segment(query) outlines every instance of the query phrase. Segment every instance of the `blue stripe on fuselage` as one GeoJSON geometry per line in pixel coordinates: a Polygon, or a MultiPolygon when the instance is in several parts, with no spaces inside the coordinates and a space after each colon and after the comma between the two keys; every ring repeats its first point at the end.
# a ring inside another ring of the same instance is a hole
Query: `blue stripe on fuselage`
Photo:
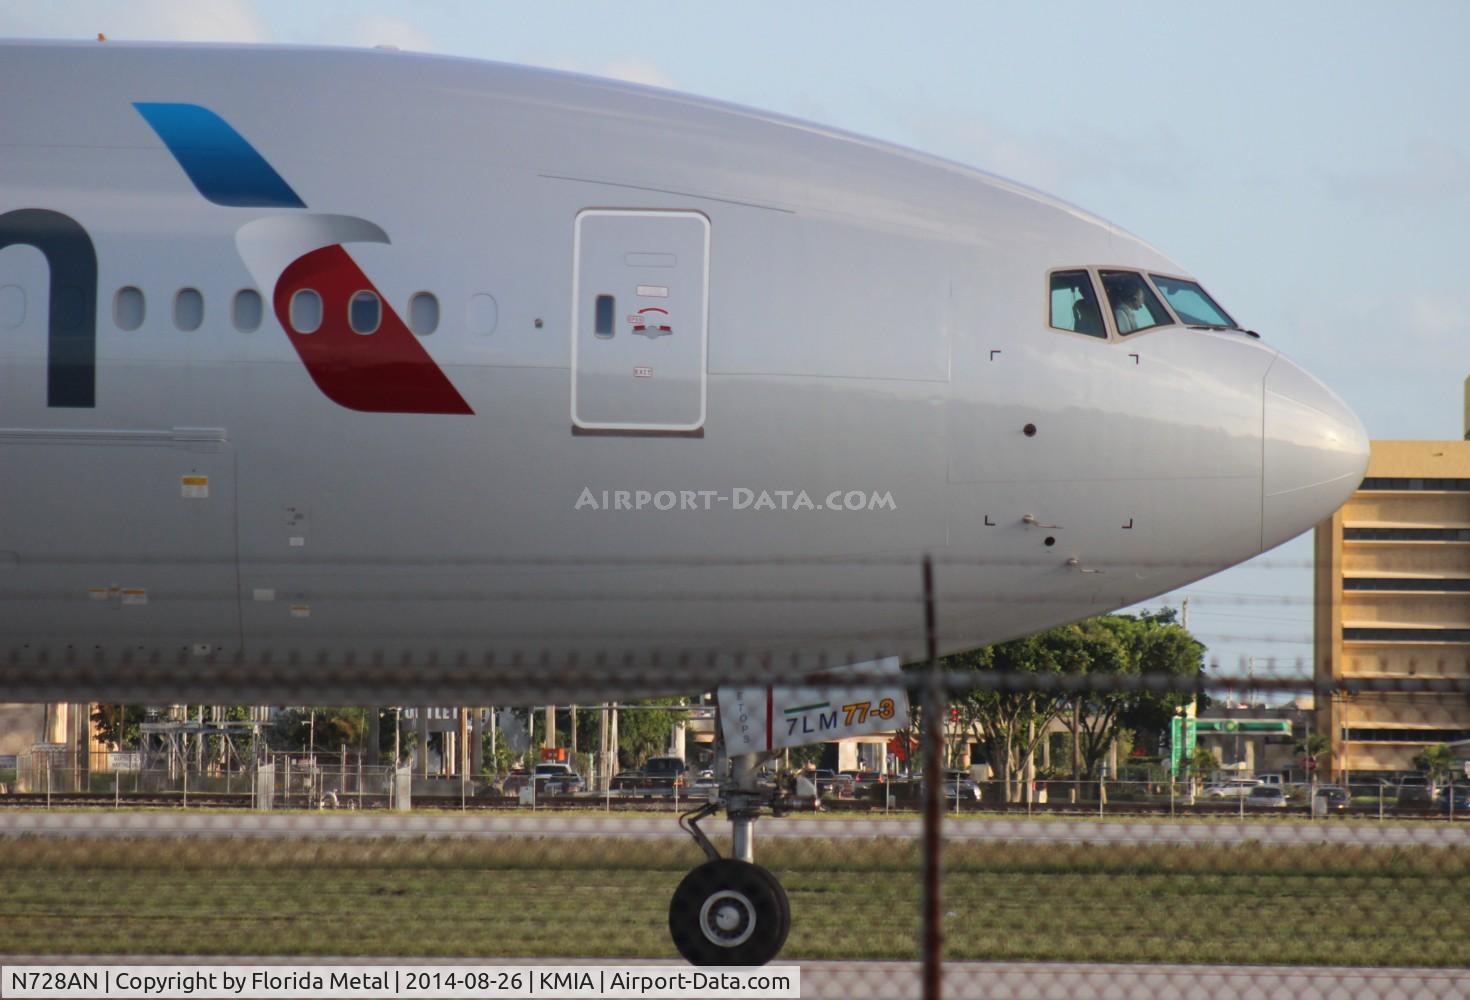
{"type": "Polygon", "coordinates": [[[305,204],[288,184],[238,132],[214,112],[194,104],[134,102],[134,106],[160,137],[200,193],[211,202],[224,206],[241,207],[304,208],[305,204]]]}

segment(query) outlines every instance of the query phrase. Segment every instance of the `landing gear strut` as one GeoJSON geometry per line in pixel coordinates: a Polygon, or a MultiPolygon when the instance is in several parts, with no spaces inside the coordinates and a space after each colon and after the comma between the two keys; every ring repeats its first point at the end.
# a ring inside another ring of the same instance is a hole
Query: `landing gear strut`
{"type": "Polygon", "coordinates": [[[710,859],[687,875],[676,890],[669,911],[670,934],[681,955],[693,965],[765,965],[780,953],[789,933],[791,917],[788,897],[772,872],[754,863],[754,821],[766,807],[776,816],[785,812],[790,800],[777,789],[761,789],[756,781],[757,755],[741,755],[734,758],[731,779],[722,785],[719,798],[680,816],[680,823],[710,859]],[[723,806],[732,822],[732,858],[723,858],[697,824],[723,806]]]}

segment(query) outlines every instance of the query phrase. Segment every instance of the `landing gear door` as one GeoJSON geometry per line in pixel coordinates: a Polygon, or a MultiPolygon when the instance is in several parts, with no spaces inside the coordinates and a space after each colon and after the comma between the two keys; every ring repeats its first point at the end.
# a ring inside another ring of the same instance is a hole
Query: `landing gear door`
{"type": "Polygon", "coordinates": [[[589,430],[690,432],[701,429],[705,418],[708,297],[709,220],[701,213],[680,211],[597,210],[581,211],[576,220],[572,327],[573,331],[571,416],[575,427],[589,430]]]}

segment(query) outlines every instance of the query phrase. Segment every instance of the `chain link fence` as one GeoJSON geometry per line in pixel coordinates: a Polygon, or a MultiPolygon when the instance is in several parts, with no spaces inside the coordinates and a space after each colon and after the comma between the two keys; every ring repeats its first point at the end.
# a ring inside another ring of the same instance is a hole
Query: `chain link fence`
{"type": "MultiPolygon", "coordinates": [[[[1470,977],[1470,780],[1470,665],[1452,646],[1437,670],[1413,676],[1349,675],[1284,659],[1243,672],[1218,664],[1172,613],[1114,616],[932,661],[954,642],[923,611],[977,594],[902,596],[918,619],[911,646],[834,642],[786,653],[743,649],[649,660],[532,646],[518,655],[324,665],[340,702],[373,708],[317,708],[304,740],[277,715],[261,723],[246,751],[215,753],[203,711],[194,736],[102,753],[44,747],[0,767],[0,939],[7,954],[29,956],[216,956],[229,960],[396,959],[679,962],[680,952],[721,962],[765,934],[778,963],[800,963],[808,996],[1461,996],[1470,977]],[[877,732],[737,754],[722,688],[766,696],[765,732],[780,730],[779,688],[820,689],[824,702],[793,705],[794,718],[839,719],[895,682],[909,695],[877,732]],[[1342,752],[1351,727],[1358,742],[1376,742],[1413,765],[1349,770],[1342,752]],[[556,705],[495,696],[500,678],[555,677],[556,705]],[[1388,705],[1373,728],[1332,711],[1373,701],[1388,705]],[[890,655],[910,664],[898,678],[870,666],[890,655]],[[701,683],[679,688],[681,670],[701,683]]],[[[218,705],[231,694],[292,691],[295,705],[321,705],[296,662],[296,687],[277,688],[288,671],[220,665],[182,686],[218,705]]],[[[154,664],[131,675],[137,692],[179,691],[154,664]]],[[[115,694],[134,668],[116,663],[107,683],[115,694]]],[[[82,681],[94,667],[74,663],[70,679],[82,681]]]]}

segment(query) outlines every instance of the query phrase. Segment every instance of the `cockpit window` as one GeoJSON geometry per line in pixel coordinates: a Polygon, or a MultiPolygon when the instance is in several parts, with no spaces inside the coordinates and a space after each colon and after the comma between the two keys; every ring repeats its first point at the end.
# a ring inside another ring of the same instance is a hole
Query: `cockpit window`
{"type": "Polygon", "coordinates": [[[1119,334],[1126,335],[1155,327],[1172,324],[1173,319],[1139,273],[1131,271],[1099,271],[1119,334]]]}
{"type": "Polygon", "coordinates": [[[1106,339],[1107,334],[1091,279],[1087,271],[1083,270],[1053,272],[1050,279],[1050,325],[1056,328],[1106,339]]]}
{"type": "Polygon", "coordinates": [[[1180,320],[1188,325],[1229,328],[1239,328],[1233,319],[1195,282],[1154,274],[1150,274],[1152,280],[1180,320]]]}

